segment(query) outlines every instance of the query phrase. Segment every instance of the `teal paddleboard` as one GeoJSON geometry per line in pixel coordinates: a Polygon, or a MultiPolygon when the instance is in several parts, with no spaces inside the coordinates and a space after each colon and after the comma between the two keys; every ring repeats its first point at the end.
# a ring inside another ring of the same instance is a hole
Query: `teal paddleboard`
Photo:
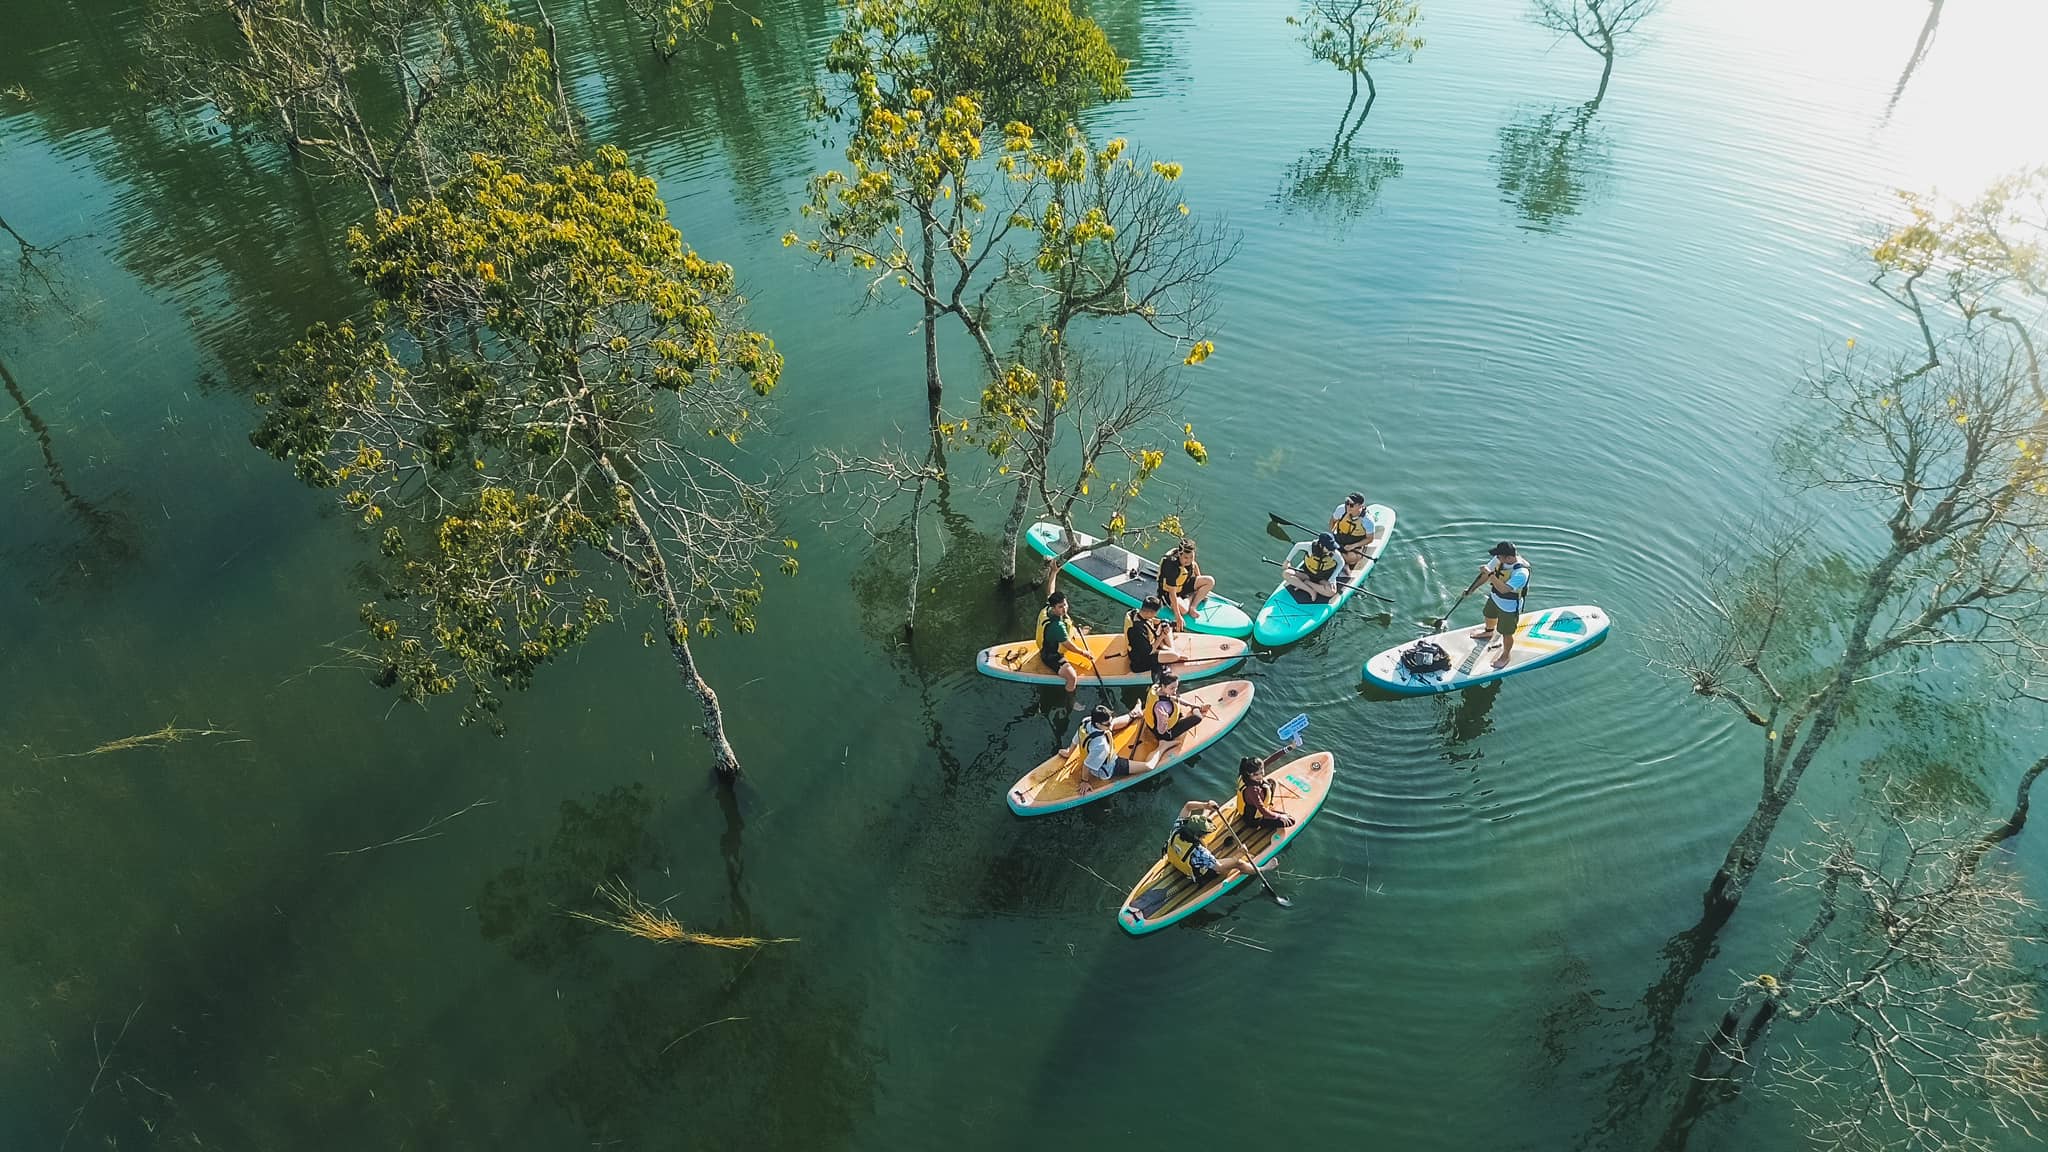
{"type": "MultiPolygon", "coordinates": [[[[1333,600],[1321,603],[1304,603],[1284,581],[1276,587],[1254,619],[1253,637],[1262,645],[1280,646],[1296,642],[1313,633],[1343,608],[1369,576],[1390,539],[1396,523],[1396,515],[1391,508],[1374,503],[1366,509],[1376,526],[1373,543],[1367,550],[1366,559],[1353,571],[1348,573],[1340,591],[1333,600]]],[[[1290,565],[1295,564],[1310,546],[1305,543],[1295,545],[1285,561],[1290,565]]]]}
{"type": "MultiPolygon", "coordinates": [[[[1154,561],[1114,544],[1105,543],[1084,533],[1075,532],[1074,539],[1084,550],[1064,564],[1061,570],[1089,588],[1135,609],[1143,597],[1158,592],[1158,567],[1154,561]]],[[[1211,593],[1182,630],[1231,637],[1243,637],[1252,633],[1252,620],[1238,603],[1211,593]]],[[[1062,552],[1063,528],[1048,522],[1033,523],[1026,536],[1028,544],[1037,554],[1050,559],[1062,552]]]]}

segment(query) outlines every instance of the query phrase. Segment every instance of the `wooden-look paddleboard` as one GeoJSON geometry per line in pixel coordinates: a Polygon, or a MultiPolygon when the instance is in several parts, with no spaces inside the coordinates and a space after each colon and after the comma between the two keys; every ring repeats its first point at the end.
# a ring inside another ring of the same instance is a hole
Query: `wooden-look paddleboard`
{"type": "MultiPolygon", "coordinates": [[[[1269,773],[1275,784],[1274,807],[1296,818],[1293,826],[1275,830],[1245,827],[1236,795],[1222,807],[1228,827],[1234,827],[1244,843],[1244,850],[1223,826],[1215,830],[1205,843],[1218,857],[1249,850],[1254,861],[1263,867],[1288,847],[1319,810],[1328,795],[1334,775],[1334,755],[1325,751],[1297,759],[1269,773]]],[[[1241,883],[1258,884],[1255,878],[1239,875],[1198,884],[1174,868],[1163,851],[1157,861],[1132,890],[1118,911],[1118,923],[1132,936],[1161,930],[1194,913],[1241,883]]]]}
{"type": "MultiPolygon", "coordinates": [[[[1373,543],[1366,548],[1364,561],[1348,572],[1334,600],[1318,603],[1303,603],[1283,579],[1254,618],[1254,638],[1262,645],[1280,646],[1301,640],[1314,632],[1341,610],[1368,577],[1391,538],[1396,522],[1395,512],[1384,504],[1368,505],[1367,513],[1376,525],[1373,543]]],[[[1286,559],[1285,564],[1294,565],[1308,550],[1309,544],[1296,544],[1286,559]]]]}
{"type": "MultiPolygon", "coordinates": [[[[1158,593],[1158,566],[1154,561],[1114,544],[1106,544],[1084,533],[1074,532],[1074,541],[1085,550],[1069,559],[1061,569],[1091,589],[1129,606],[1136,608],[1144,597],[1158,593]]],[[[1184,631],[1239,637],[1250,635],[1253,621],[1236,602],[1212,593],[1187,622],[1184,631]]],[[[1048,522],[1033,523],[1026,536],[1030,548],[1049,559],[1064,551],[1064,531],[1059,525],[1048,522]]],[[[1171,621],[1172,613],[1163,614],[1171,621]]]]}
{"type": "MultiPolygon", "coordinates": [[[[1080,746],[1058,752],[1016,782],[1006,797],[1012,812],[1027,816],[1059,812],[1112,795],[1141,781],[1152,779],[1209,747],[1235,727],[1244,717],[1255,693],[1252,681],[1232,680],[1181,693],[1184,705],[1195,709],[1205,705],[1212,711],[1202,715],[1201,723],[1174,742],[1174,748],[1151,770],[1102,782],[1084,768],[1085,749],[1080,746]]],[[[1111,734],[1117,753],[1138,760],[1150,757],[1157,746],[1153,734],[1139,721],[1111,734]]]]}
{"type": "MultiPolygon", "coordinates": [[[[1061,677],[1038,659],[1036,642],[1028,639],[996,645],[977,653],[976,670],[995,678],[1030,684],[1061,685],[1061,677]]],[[[1177,636],[1174,646],[1188,656],[1187,660],[1167,665],[1186,681],[1214,676],[1244,658],[1250,646],[1242,639],[1196,634],[1177,636]]],[[[1126,641],[1121,631],[1104,635],[1089,635],[1079,640],[1095,656],[1092,665],[1075,662],[1083,685],[1100,681],[1113,687],[1151,684],[1153,674],[1130,669],[1126,641]]]]}
{"type": "Polygon", "coordinates": [[[1364,680],[1386,691],[1404,695],[1421,695],[1459,690],[1562,661],[1596,646],[1607,634],[1611,621],[1601,607],[1577,604],[1525,613],[1516,628],[1516,639],[1506,667],[1492,667],[1500,652],[1498,639],[1487,645],[1469,635],[1477,625],[1463,627],[1405,643],[1368,658],[1361,672],[1364,680]],[[1441,646],[1452,661],[1449,669],[1416,675],[1399,663],[1402,654],[1425,639],[1441,646]]]}

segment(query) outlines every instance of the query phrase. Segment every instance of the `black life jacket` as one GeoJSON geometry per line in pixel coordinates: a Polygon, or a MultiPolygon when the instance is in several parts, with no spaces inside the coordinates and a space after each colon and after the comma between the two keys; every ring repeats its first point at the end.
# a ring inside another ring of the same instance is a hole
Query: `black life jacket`
{"type": "Polygon", "coordinates": [[[1148,620],[1137,610],[1127,611],[1125,632],[1130,650],[1135,652],[1143,648],[1156,653],[1170,642],[1170,626],[1163,618],[1155,617],[1148,620]],[[1147,642],[1141,644],[1138,638],[1142,635],[1147,642]]]}
{"type": "MultiPolygon", "coordinates": [[[[1526,580],[1520,595],[1509,598],[1503,598],[1489,586],[1488,593],[1504,611],[1519,613],[1523,607],[1529,593],[1529,584],[1526,580]],[[1501,599],[1512,599],[1512,606],[1500,604],[1501,599]]],[[[1494,574],[1504,578],[1516,570],[1529,573],[1529,564],[1518,557],[1514,562],[1494,574]]]]}
{"type": "Polygon", "coordinates": [[[1158,583],[1162,594],[1180,594],[1191,587],[1199,572],[1197,565],[1190,563],[1183,563],[1176,554],[1163,558],[1159,565],[1158,583]]]}

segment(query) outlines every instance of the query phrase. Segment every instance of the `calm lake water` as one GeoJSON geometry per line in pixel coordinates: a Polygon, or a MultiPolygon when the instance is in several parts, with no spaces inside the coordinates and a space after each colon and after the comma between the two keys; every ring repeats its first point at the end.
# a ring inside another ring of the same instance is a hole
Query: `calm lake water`
{"type": "MultiPolygon", "coordinates": [[[[1187,202],[1243,231],[1222,286],[1220,352],[1193,379],[1190,409],[1213,463],[1170,466],[1224,592],[1255,599],[1271,584],[1266,512],[1308,519],[1356,485],[1401,514],[1374,591],[1399,601],[1392,626],[1353,617],[1249,666],[1259,697],[1239,735],[1169,778],[1058,818],[1015,819],[1001,791],[1064,735],[1061,700],[973,674],[972,651],[1021,632],[1026,608],[993,583],[997,504],[962,487],[931,526],[944,545],[915,645],[895,641],[901,565],[799,498],[786,509],[806,562],[799,580],[772,584],[760,633],[701,646],[749,774],[736,798],[714,789],[667,659],[632,616],[508,703],[504,739],[394,702],[347,663],[365,547],[281,466],[250,448],[246,367],[310,322],[355,308],[337,238],[360,213],[351,193],[152,112],[127,85],[143,10],[114,2],[1,1],[0,132],[0,217],[56,254],[56,300],[0,319],[0,353],[18,385],[0,415],[0,1148],[1132,1148],[1198,1140],[1438,1149],[1643,1146],[1613,1092],[1646,1039],[1641,1001],[1755,793],[1755,737],[1647,669],[1640,633],[1778,489],[1771,452],[1804,365],[1847,338],[1901,348],[1913,333],[1865,284],[1862,255],[1900,186],[1963,193],[2048,154],[2038,57],[2048,10],[2027,0],[1950,6],[1926,60],[1896,93],[1927,10],[1920,0],[1676,0],[1649,22],[1593,115],[1599,59],[1530,25],[1520,2],[1426,1],[1423,52],[1375,70],[1381,95],[1345,166],[1327,157],[1347,88],[1291,39],[1285,3],[1097,0],[1092,6],[1133,65],[1134,96],[1091,123],[1186,165],[1187,202]],[[1112,914],[1184,799],[1226,793],[1234,759],[1299,710],[1340,765],[1329,806],[1285,859],[1292,911],[1240,892],[1190,926],[1131,941],[1112,914]],[[1488,543],[1522,543],[1548,603],[1600,602],[1618,621],[1615,640],[1582,660],[1449,700],[1366,701],[1357,667],[1447,601],[1488,543]],[[664,949],[567,919],[611,875],[703,929],[801,938],[757,954],[664,949]],[[222,733],[114,755],[65,756],[170,723],[222,733]]],[[[593,126],[656,177],[693,245],[736,266],[789,363],[764,458],[794,467],[817,445],[861,448],[920,424],[922,372],[907,310],[858,307],[857,284],[782,247],[805,175],[835,158],[801,108],[835,13],[824,0],[756,0],[765,28],[655,64],[616,0],[556,10],[573,92],[593,126]]],[[[1809,915],[1797,893],[1759,883],[1676,1021],[1682,1041],[1809,915]]],[[[1714,1118],[1696,1147],[1799,1147],[1791,1108],[1758,1096],[1714,1118]]],[[[1812,780],[1778,847],[1855,795],[1849,743],[1812,780]]],[[[1982,784],[2003,794],[2035,733],[2012,725],[1982,784]]],[[[2036,882],[2048,874],[2048,845],[2030,832],[2015,860],[2036,882]]]]}

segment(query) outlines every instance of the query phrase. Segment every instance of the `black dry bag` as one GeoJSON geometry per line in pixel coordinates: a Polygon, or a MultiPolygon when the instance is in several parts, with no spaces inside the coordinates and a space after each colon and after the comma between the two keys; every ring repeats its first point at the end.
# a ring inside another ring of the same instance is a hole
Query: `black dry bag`
{"type": "Polygon", "coordinates": [[[1448,670],[1453,664],[1447,652],[1438,644],[1425,640],[1417,643],[1402,653],[1399,658],[1402,668],[1414,675],[1420,675],[1448,670]]]}

